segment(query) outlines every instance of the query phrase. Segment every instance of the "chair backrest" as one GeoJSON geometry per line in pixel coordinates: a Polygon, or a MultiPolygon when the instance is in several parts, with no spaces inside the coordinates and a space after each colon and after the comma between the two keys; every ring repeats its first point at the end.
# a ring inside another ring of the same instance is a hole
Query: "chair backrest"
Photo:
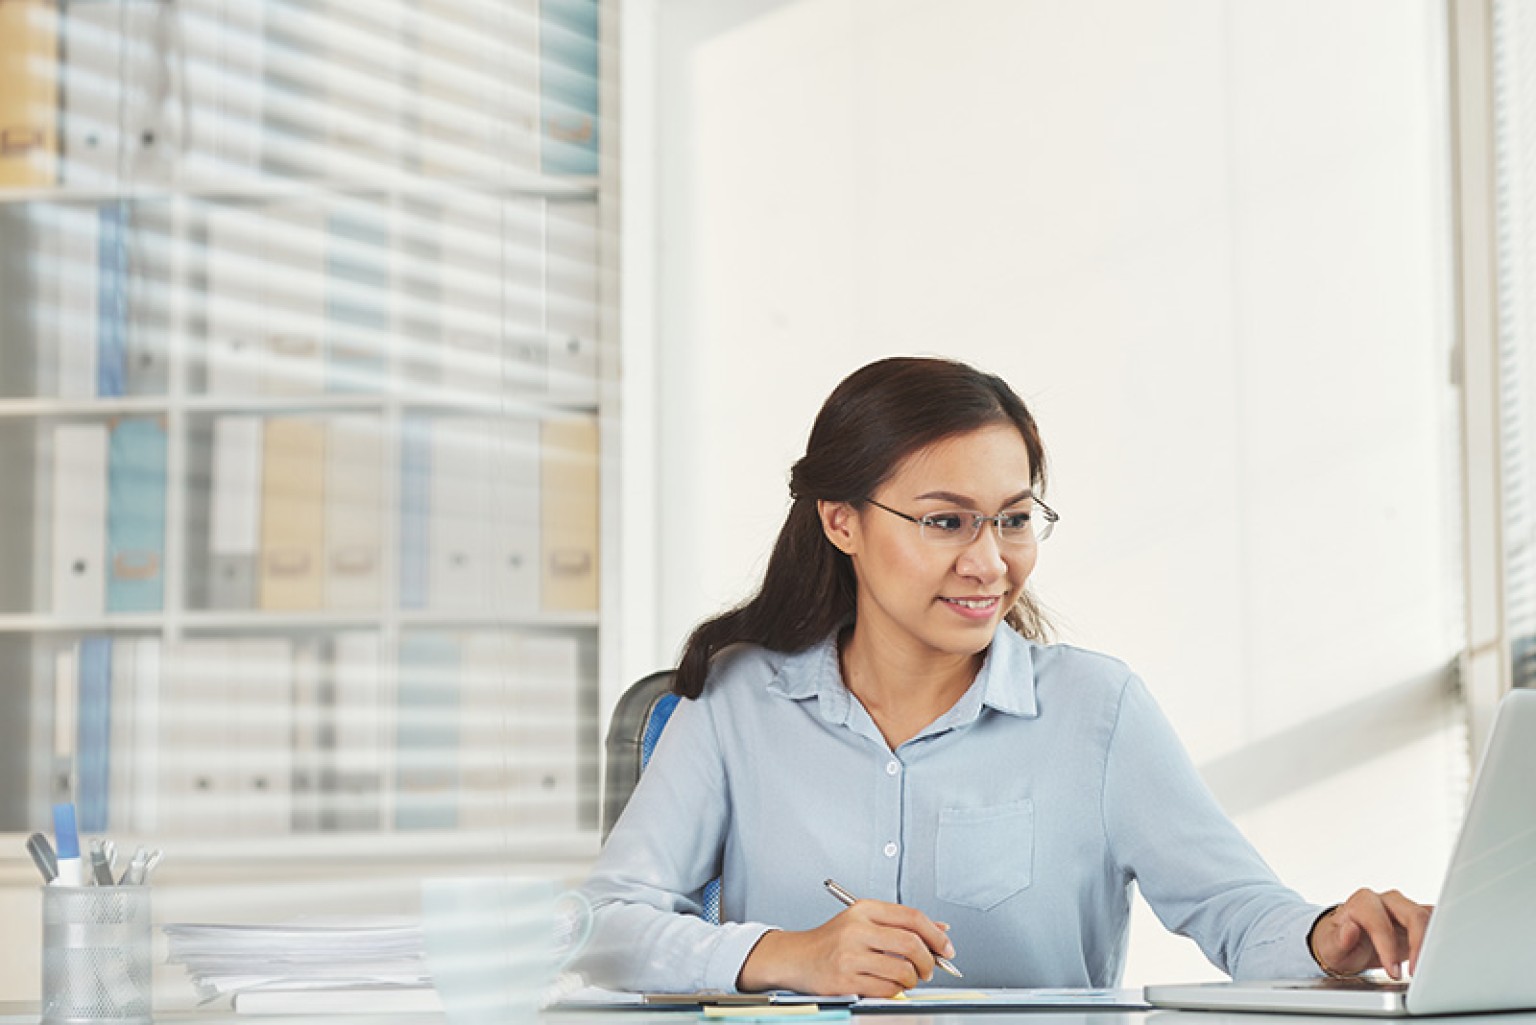
{"type": "MultiPolygon", "coordinates": [[[[674,670],[655,672],[632,685],[620,697],[613,714],[605,743],[607,762],[602,812],[602,836],[605,841],[624,809],[670,717],[681,698],[671,690],[674,670]]],[[[708,884],[703,895],[704,919],[713,923],[719,923],[720,880],[716,878],[708,884]]]]}
{"type": "Polygon", "coordinates": [[[607,762],[603,800],[602,837],[605,842],[623,810],[679,698],[671,689],[674,671],[666,670],[650,674],[628,688],[620,698],[614,710],[605,744],[607,762]]]}

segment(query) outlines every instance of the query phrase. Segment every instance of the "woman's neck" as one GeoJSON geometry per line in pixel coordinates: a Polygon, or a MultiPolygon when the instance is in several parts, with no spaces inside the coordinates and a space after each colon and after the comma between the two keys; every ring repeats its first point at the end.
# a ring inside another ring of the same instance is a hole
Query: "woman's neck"
{"type": "Polygon", "coordinates": [[[983,662],[984,653],[955,655],[933,651],[917,657],[902,643],[886,643],[856,625],[839,640],[840,667],[845,685],[867,710],[893,751],[948,711],[970,687],[983,662]]]}

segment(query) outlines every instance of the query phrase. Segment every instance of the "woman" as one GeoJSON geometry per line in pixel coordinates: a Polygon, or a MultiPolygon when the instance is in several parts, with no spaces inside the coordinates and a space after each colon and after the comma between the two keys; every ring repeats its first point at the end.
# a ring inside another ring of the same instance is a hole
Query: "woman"
{"type": "Polygon", "coordinates": [[[1043,641],[1041,617],[1025,586],[1056,515],[1042,500],[1046,460],[1033,417],[1004,381],[947,359],[888,358],[853,373],[827,399],[789,482],[793,503],[756,597],[697,628],[687,643],[675,686],[684,697],[584,889],[597,910],[593,940],[581,966],[595,982],[634,990],[735,989],[890,995],[926,980],[974,986],[1113,986],[1120,980],[1133,880],[1167,927],[1193,938],[1220,969],[1247,978],[1354,972],[1416,958],[1429,910],[1395,893],[1360,892],[1326,911],[1283,887],[1216,805],[1141,681],[1115,659],[1043,641]],[[719,876],[723,925],[700,920],[700,892],[719,876]],[[831,877],[862,898],[845,910],[822,886],[831,877]],[[965,980],[933,975],[936,956],[952,958],[965,980]]]}

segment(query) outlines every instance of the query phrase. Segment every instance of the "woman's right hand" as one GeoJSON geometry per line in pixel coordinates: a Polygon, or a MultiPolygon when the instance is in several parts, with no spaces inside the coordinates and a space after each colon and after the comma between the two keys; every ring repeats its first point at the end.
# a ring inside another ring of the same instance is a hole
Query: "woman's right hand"
{"type": "Polygon", "coordinates": [[[954,949],[946,934],[946,927],[911,907],[871,900],[860,900],[818,928],[802,932],[770,931],[763,936],[744,962],[736,983],[742,991],[786,989],[809,994],[890,997],[932,978],[935,954],[953,958],[954,949]]]}

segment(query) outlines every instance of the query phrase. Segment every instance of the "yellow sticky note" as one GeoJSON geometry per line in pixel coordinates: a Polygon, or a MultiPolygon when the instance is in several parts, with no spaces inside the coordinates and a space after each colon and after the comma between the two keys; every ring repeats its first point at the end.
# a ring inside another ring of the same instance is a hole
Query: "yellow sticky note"
{"type": "Polygon", "coordinates": [[[706,1017],[723,1019],[742,1018],[757,1018],[770,1017],[775,1018],[819,1014],[820,1010],[819,1005],[812,1003],[796,1003],[791,1004],[757,1005],[707,1005],[703,1007],[703,1012],[706,1017]]]}

